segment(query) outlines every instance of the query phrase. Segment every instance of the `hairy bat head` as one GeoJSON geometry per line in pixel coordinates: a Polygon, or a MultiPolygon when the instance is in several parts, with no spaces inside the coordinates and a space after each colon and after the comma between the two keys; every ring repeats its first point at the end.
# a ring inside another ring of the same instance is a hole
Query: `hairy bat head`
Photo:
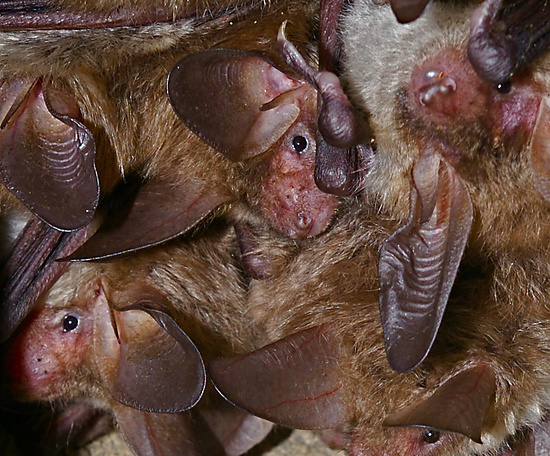
{"type": "Polygon", "coordinates": [[[378,307],[377,252],[388,231],[379,223],[371,223],[373,215],[360,210],[343,215],[331,231],[304,243],[303,248],[278,274],[253,282],[249,294],[249,316],[263,336],[256,343],[257,350],[241,357],[210,363],[210,374],[217,388],[234,403],[261,417],[290,426],[318,429],[329,427],[350,455],[457,455],[498,454],[508,448],[508,440],[524,427],[541,420],[548,400],[547,377],[550,365],[545,359],[548,312],[536,302],[513,310],[503,308],[500,296],[495,296],[490,284],[493,278],[478,271],[459,276],[432,350],[420,366],[405,373],[396,372],[387,361],[378,307]],[[276,377],[277,388],[266,387],[276,377]],[[250,381],[257,387],[250,391],[250,381]]]}
{"type": "Polygon", "coordinates": [[[97,281],[95,272],[77,267],[60,279],[56,288],[52,290],[40,308],[31,313],[25,323],[10,343],[10,349],[7,356],[7,367],[17,396],[26,400],[47,400],[77,396],[83,393],[74,387],[84,377],[82,368],[88,361],[92,344],[94,325],[93,304],[100,296],[91,289],[80,290],[70,287],[71,282],[81,279],[86,282],[97,281]]]}
{"type": "Polygon", "coordinates": [[[539,83],[540,78],[529,69],[515,75],[509,84],[491,84],[480,78],[468,60],[466,45],[468,40],[470,19],[476,4],[457,6],[442,2],[433,4],[422,16],[411,24],[403,25],[397,23],[388,4],[382,6],[369,2],[358,2],[350,11],[345,21],[346,76],[355,101],[370,113],[377,151],[365,183],[367,194],[377,198],[400,219],[408,212],[407,205],[412,172],[420,156],[427,150],[434,150],[453,166],[453,170],[468,188],[475,214],[471,240],[480,237],[495,249],[497,245],[515,246],[521,242],[524,248],[535,241],[547,215],[548,207],[533,184],[533,170],[530,164],[530,146],[543,92],[539,83]],[[513,227],[505,226],[504,220],[517,220],[513,227]],[[516,235],[518,230],[523,232],[523,241],[516,235]]]}

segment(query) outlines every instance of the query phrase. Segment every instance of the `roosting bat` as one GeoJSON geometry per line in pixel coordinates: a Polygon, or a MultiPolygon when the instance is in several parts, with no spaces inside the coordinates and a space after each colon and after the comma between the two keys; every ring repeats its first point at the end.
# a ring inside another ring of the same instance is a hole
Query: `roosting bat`
{"type": "Polygon", "coordinates": [[[351,456],[432,455],[464,456],[496,454],[510,456],[523,447],[523,431],[541,420],[548,405],[548,354],[549,314],[542,295],[534,299],[534,289],[526,292],[532,299],[508,313],[499,297],[521,283],[525,269],[516,270],[516,284],[500,283],[501,272],[487,273],[471,264],[457,278],[438,336],[430,353],[422,365],[411,372],[400,373],[391,368],[385,356],[383,331],[379,320],[377,268],[378,251],[392,225],[384,227],[372,210],[361,209],[342,216],[331,231],[304,243],[303,249],[276,275],[250,284],[248,317],[264,336],[256,340],[257,350],[239,357],[212,360],[207,369],[219,391],[233,403],[258,416],[291,427],[328,430],[329,435],[336,435],[351,456]]]}
{"type": "MultiPolygon", "coordinates": [[[[547,251],[549,204],[545,199],[547,168],[545,161],[547,113],[547,63],[543,60],[523,62],[508,84],[489,83],[479,77],[470,62],[473,53],[467,51],[471,21],[473,30],[486,17],[476,11],[477,3],[434,2],[417,20],[407,25],[398,24],[389,5],[379,5],[375,2],[359,1],[354,4],[343,21],[345,61],[344,78],[353,102],[369,113],[376,149],[364,182],[366,201],[375,201],[402,225],[382,247],[380,262],[380,306],[390,364],[399,371],[411,370],[422,362],[434,340],[464,251],[475,262],[485,263],[487,268],[505,271],[501,277],[495,276],[495,283],[507,281],[508,263],[515,264],[525,275],[525,284],[516,283],[497,297],[503,304],[502,312],[513,312],[527,302],[539,307],[538,295],[534,299],[524,289],[537,289],[545,275],[547,251]]],[[[513,30],[506,36],[514,42],[513,30]]]]}
{"type": "MultiPolygon", "coordinates": [[[[170,42],[148,49],[146,29],[142,47],[131,48],[123,57],[115,52],[97,61],[93,40],[83,45],[82,54],[57,74],[52,68],[20,61],[13,47],[5,46],[3,60],[6,73],[11,74],[4,87],[7,99],[4,136],[5,151],[27,156],[29,162],[47,167],[34,175],[49,175],[62,186],[52,193],[36,189],[26,174],[27,168],[14,164],[6,173],[16,194],[25,202],[24,194],[40,194],[49,200],[26,203],[41,219],[59,229],[73,230],[89,224],[100,196],[103,202],[98,218],[106,221],[81,249],[74,251],[90,234],[89,229],[63,254],[73,259],[98,259],[124,253],[166,241],[192,229],[209,216],[228,211],[237,222],[267,224],[293,239],[317,235],[327,228],[339,203],[339,197],[321,192],[314,182],[317,90],[285,69],[274,42],[283,19],[290,18],[291,37],[302,50],[315,54],[311,36],[313,6],[306,2],[274,5],[262,9],[244,8],[217,20],[192,22],[196,27],[184,36],[170,36],[170,42]],[[171,70],[168,88],[172,104],[180,111],[197,96],[206,104],[198,114],[183,116],[197,133],[220,150],[221,154],[197,138],[176,116],[166,95],[166,80],[171,70]],[[64,163],[56,179],[57,169],[48,169],[51,143],[68,147],[69,164],[64,163]],[[77,144],[63,142],[40,129],[53,124],[57,133],[82,139],[77,144]],[[59,193],[75,195],[77,209],[61,209],[59,193]],[[218,72],[230,68],[234,70],[225,82],[217,87],[218,72]],[[66,167],[76,170],[75,183],[63,180],[66,167]],[[66,221],[65,210],[77,219],[68,226],[53,219],[66,221]],[[84,142],[90,154],[83,164],[81,150],[84,142]],[[29,187],[22,187],[11,178],[14,174],[29,187]],[[193,52],[205,48],[224,48],[200,53],[193,52]],[[89,183],[84,188],[80,178],[89,183]],[[266,71],[270,78],[260,77],[266,71]]],[[[25,27],[9,23],[11,8],[0,11],[8,31],[0,35],[0,41],[29,40],[33,33],[51,40],[30,42],[28,54],[47,52],[47,42],[69,58],[71,51],[62,40],[86,40],[88,30],[50,30],[43,24],[53,13],[46,7],[37,10],[37,25],[25,27]]],[[[32,305],[17,304],[2,320],[10,322],[1,337],[6,338],[32,305]]],[[[66,11],[61,28],[74,29],[77,16],[66,11]]],[[[18,303],[26,299],[9,292],[6,299],[18,303]]],[[[127,25],[117,30],[125,36],[136,31],[127,25]]],[[[9,274],[8,290],[21,278],[9,274]]],[[[31,4],[24,2],[12,8],[32,9],[31,4]]],[[[49,243],[39,245],[47,257],[49,243]]],[[[8,263],[18,268],[19,255],[8,263]]],[[[25,247],[29,241],[24,237],[17,243],[25,247]]],[[[37,293],[29,293],[31,303],[37,293]]],[[[157,26],[173,28],[175,24],[157,26]]]]}
{"type": "Polygon", "coordinates": [[[242,317],[244,310],[244,282],[234,254],[237,248],[233,229],[214,226],[190,242],[182,241],[136,255],[130,259],[108,264],[91,263],[73,264],[44,297],[39,308],[32,312],[10,344],[7,356],[7,374],[16,396],[24,400],[47,401],[76,401],[112,413],[128,445],[137,455],[162,454],[239,455],[262,439],[272,426],[235,409],[211,393],[204,397],[206,382],[203,360],[250,349],[254,331],[242,317]]]}
{"type": "MultiPolygon", "coordinates": [[[[4,157],[2,161],[4,184],[38,216],[54,227],[63,230],[74,230],[90,223],[98,203],[98,174],[102,195],[110,193],[121,177],[136,173],[143,178],[156,179],[176,164],[181,165],[196,156],[194,168],[177,170],[169,178],[175,188],[184,180],[192,187],[205,177],[216,201],[208,201],[212,209],[228,199],[220,181],[227,187],[235,167],[201,158],[213,154],[174,123],[175,115],[166,100],[166,79],[170,70],[181,57],[200,49],[219,47],[253,51],[265,54],[250,58],[227,51],[212,58],[192,57],[172,70],[168,85],[168,91],[173,104],[192,129],[232,160],[243,160],[276,148],[289,149],[267,167],[269,172],[290,175],[289,195],[280,195],[283,185],[276,186],[270,181],[280,181],[276,176],[261,185],[267,187],[260,203],[267,207],[274,193],[284,209],[301,215],[271,214],[276,208],[264,209],[273,226],[296,237],[317,233],[327,223],[325,213],[316,220],[320,205],[336,206],[332,200],[322,200],[323,193],[308,183],[306,163],[314,159],[316,123],[315,90],[299,80],[281,72],[266,56],[276,56],[275,41],[281,23],[290,17],[301,47],[312,41],[314,21],[306,13],[315,10],[306,1],[253,9],[254,4],[232,9],[230,2],[209,13],[215,18],[223,9],[224,15],[218,20],[201,21],[195,8],[190,11],[175,2],[160,8],[151,2],[136,2],[110,11],[121,16],[121,23],[107,29],[103,23],[107,2],[95,8],[88,6],[84,12],[69,8],[57,11],[42,2],[21,1],[0,8],[0,64],[2,68],[4,105],[2,120],[4,157]],[[203,100],[198,114],[181,113],[194,103],[193,95],[203,100]],[[226,66],[235,72],[223,84],[216,80],[216,71],[224,71],[226,66]],[[142,46],[118,46],[116,38],[136,41],[142,46]],[[148,27],[154,30],[157,45],[149,49],[148,27]],[[132,23],[148,19],[154,24],[136,29],[132,23]],[[207,102],[213,91],[219,96],[214,106],[207,102]],[[98,40],[106,51],[97,59],[98,40]],[[264,71],[268,71],[272,79],[257,78],[264,71]],[[152,17],[139,15],[148,10],[157,11],[152,17]],[[217,165],[214,170],[196,171],[209,165],[217,165]],[[312,198],[312,203],[294,202],[301,198],[312,198]],[[52,25],[47,22],[58,17],[62,19],[52,25]],[[87,37],[92,33],[99,36],[95,40],[87,37]]],[[[179,188],[184,195],[191,190],[179,188]]],[[[164,232],[156,237],[169,237],[164,232]]]]}

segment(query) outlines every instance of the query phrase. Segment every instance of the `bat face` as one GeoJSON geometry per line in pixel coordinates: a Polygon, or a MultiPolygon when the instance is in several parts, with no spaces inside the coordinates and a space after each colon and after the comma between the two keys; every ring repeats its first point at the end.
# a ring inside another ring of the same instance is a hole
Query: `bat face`
{"type": "MultiPolygon", "coordinates": [[[[517,213],[526,203],[533,213],[538,205],[542,217],[547,209],[533,188],[528,148],[544,91],[539,83],[540,77],[531,71],[516,75],[508,87],[488,84],[477,75],[468,60],[466,48],[473,5],[466,8],[432,4],[420,19],[406,26],[397,25],[388,6],[377,7],[362,1],[347,18],[345,24],[350,84],[357,101],[370,112],[376,135],[378,161],[374,160],[372,173],[366,187],[375,191],[395,214],[408,213],[407,202],[398,195],[406,195],[415,163],[427,149],[433,149],[451,164],[468,187],[479,221],[482,228],[496,225],[496,211],[488,202],[499,192],[508,196],[498,208],[498,212],[517,213]],[[392,29],[392,52],[384,52],[382,29],[392,29]],[[382,188],[379,176],[390,176],[400,183],[382,188]],[[358,44],[371,41],[373,56],[363,55],[358,44]],[[513,187],[506,181],[512,168],[518,177],[513,187]],[[368,32],[361,32],[358,23],[366,23],[368,32]]],[[[504,238],[512,236],[504,231],[504,238]]]]}
{"type": "Polygon", "coordinates": [[[284,425],[316,429],[331,429],[332,435],[350,455],[448,455],[509,454],[524,425],[542,420],[548,397],[546,382],[549,367],[544,358],[548,330],[547,311],[534,300],[508,314],[497,296],[507,293],[509,282],[492,288],[493,275],[477,270],[459,277],[454,286],[440,331],[428,356],[419,367],[404,373],[395,372],[386,359],[383,330],[379,319],[377,273],[377,252],[392,226],[382,227],[368,212],[358,210],[343,215],[331,231],[305,242],[303,250],[289,261],[280,272],[251,284],[248,314],[263,336],[256,343],[257,350],[242,356],[212,361],[207,368],[214,384],[231,401],[253,414],[284,425]],[[261,395],[247,387],[253,378],[261,395]],[[267,388],[267,382],[277,377],[277,388],[267,388]]]}
{"type": "MultiPolygon", "coordinates": [[[[135,454],[178,454],[181,448],[191,446],[198,452],[206,451],[210,454],[243,453],[265,437],[271,428],[270,424],[236,409],[219,397],[210,395],[195,411],[194,407],[205,393],[205,372],[203,360],[218,354],[226,355],[251,344],[250,329],[239,318],[242,312],[244,289],[239,270],[229,254],[236,247],[232,230],[213,230],[195,243],[164,248],[115,263],[73,264],[45,296],[41,304],[10,341],[6,360],[9,380],[16,398],[26,401],[76,401],[87,408],[100,409],[113,415],[122,435],[135,454]],[[187,326],[194,340],[199,341],[201,352],[179,325],[187,326]]],[[[63,437],[64,420],[71,420],[71,409],[67,408],[65,416],[54,431],[63,437]]]]}
{"type": "MultiPolygon", "coordinates": [[[[401,225],[382,247],[380,262],[380,304],[389,362],[398,372],[412,369],[421,363],[434,341],[463,255],[478,256],[475,261],[499,263],[507,252],[515,252],[518,260],[537,258],[546,248],[548,205],[542,183],[545,136],[541,129],[546,124],[544,61],[516,73],[507,85],[491,83],[480,77],[469,61],[467,45],[476,5],[434,3],[416,21],[406,25],[398,24],[389,5],[359,2],[344,19],[344,44],[347,66],[345,75],[352,99],[369,113],[377,149],[364,182],[366,201],[377,200],[401,225]],[[405,342],[410,336],[419,343],[413,348],[405,342]],[[426,268],[416,268],[416,264],[426,264],[426,268]]],[[[521,292],[510,289],[510,297],[521,292]]]]}

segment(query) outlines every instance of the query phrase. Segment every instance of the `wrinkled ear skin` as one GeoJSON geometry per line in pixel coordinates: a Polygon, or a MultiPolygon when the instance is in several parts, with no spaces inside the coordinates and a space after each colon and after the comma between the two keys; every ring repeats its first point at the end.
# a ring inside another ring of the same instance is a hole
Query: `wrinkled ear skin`
{"type": "Polygon", "coordinates": [[[110,199],[118,203],[107,209],[104,217],[105,221],[96,233],[79,249],[66,259],[73,261],[88,261],[116,257],[162,243],[184,234],[195,227],[218,207],[231,200],[229,192],[223,189],[208,187],[202,182],[189,181],[177,182],[159,178],[150,180],[144,183],[131,181],[120,185],[110,199]]]}
{"type": "Polygon", "coordinates": [[[530,161],[535,185],[540,194],[550,203],[550,97],[543,97],[541,100],[538,114],[535,126],[532,133],[531,141],[529,146],[530,150],[530,161]]]}
{"type": "Polygon", "coordinates": [[[381,250],[379,266],[380,288],[379,304],[388,360],[393,369],[399,372],[406,372],[418,366],[428,354],[437,334],[469,234],[473,218],[473,208],[467,188],[452,166],[435,151],[426,150],[413,169],[414,187],[411,194],[411,211],[408,221],[387,239],[381,250]]]}
{"type": "Polygon", "coordinates": [[[328,326],[320,326],[299,332],[249,354],[237,358],[213,360],[209,365],[209,374],[217,390],[230,402],[254,415],[288,427],[310,429],[323,429],[335,427],[345,421],[345,408],[342,402],[343,386],[339,377],[339,352],[338,345],[328,326]]]}
{"type": "Polygon", "coordinates": [[[74,231],[90,223],[96,210],[99,198],[99,182],[95,164],[95,143],[91,132],[78,120],[79,112],[76,102],[46,81],[38,80],[13,79],[3,80],[0,89],[0,97],[2,102],[0,140],[0,178],[5,186],[37,216],[56,229],[67,231],[74,231]]]}
{"type": "Polygon", "coordinates": [[[506,83],[517,73],[529,65],[546,52],[550,45],[550,7],[547,3],[534,0],[520,0],[512,2],[504,2],[500,0],[487,0],[472,14],[471,23],[470,38],[468,44],[468,56],[476,72],[485,80],[496,85],[506,83]]]}
{"type": "Polygon", "coordinates": [[[260,55],[249,52],[225,49],[219,49],[193,53],[185,57],[171,70],[167,84],[168,95],[176,113],[189,129],[231,161],[242,161],[265,152],[279,139],[298,117],[300,109],[293,99],[287,95],[302,85],[302,83],[286,75],[260,55]]]}
{"type": "Polygon", "coordinates": [[[442,431],[456,432],[464,435],[478,443],[482,443],[481,438],[484,421],[491,403],[494,399],[495,389],[495,378],[492,369],[486,365],[480,365],[466,369],[452,377],[444,383],[428,398],[403,409],[388,417],[383,424],[387,426],[417,426],[438,429],[442,431]]]}

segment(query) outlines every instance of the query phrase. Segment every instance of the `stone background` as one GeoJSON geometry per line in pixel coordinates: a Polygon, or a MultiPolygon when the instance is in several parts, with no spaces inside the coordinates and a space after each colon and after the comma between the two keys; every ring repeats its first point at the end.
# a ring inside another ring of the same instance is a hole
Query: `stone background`
{"type": "MultiPolygon", "coordinates": [[[[277,429],[263,442],[249,452],[246,456],[343,456],[345,452],[329,449],[314,433],[307,431],[292,431],[285,429],[277,429]]],[[[113,432],[95,441],[86,447],[71,453],[67,456],[133,456],[118,433],[113,432]]],[[[0,456],[21,456],[16,450],[11,437],[0,426],[0,456]]]]}
{"type": "MultiPolygon", "coordinates": [[[[249,452],[246,456],[343,456],[343,452],[329,449],[319,438],[312,433],[307,431],[295,431],[291,433],[285,430],[280,430],[272,435],[268,440],[249,452]]],[[[117,433],[112,433],[94,442],[87,447],[69,455],[71,456],[133,456],[117,433]]]]}

